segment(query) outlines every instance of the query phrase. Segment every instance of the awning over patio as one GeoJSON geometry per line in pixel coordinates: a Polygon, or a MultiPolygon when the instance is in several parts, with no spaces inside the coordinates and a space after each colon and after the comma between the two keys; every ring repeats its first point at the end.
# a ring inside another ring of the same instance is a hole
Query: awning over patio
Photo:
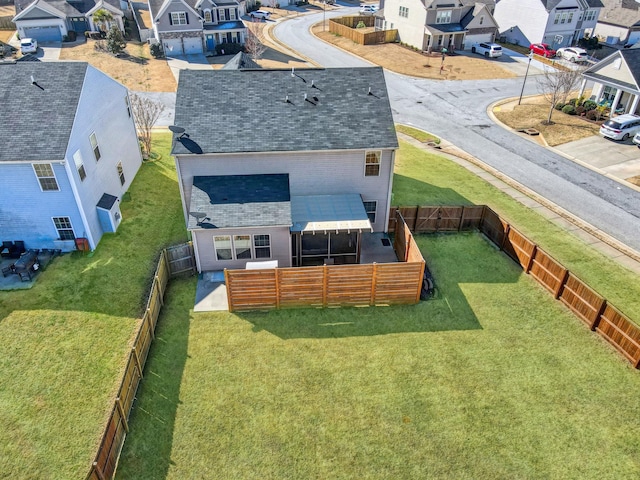
{"type": "Polygon", "coordinates": [[[359,194],[345,194],[341,195],[327,195],[291,196],[292,232],[311,233],[319,232],[323,233],[332,232],[358,232],[367,231],[372,232],[373,230],[361,198],[359,194]]]}
{"type": "Polygon", "coordinates": [[[459,23],[450,23],[448,24],[430,24],[425,26],[425,33],[431,35],[443,35],[455,33],[463,33],[468,31],[459,23]]]}

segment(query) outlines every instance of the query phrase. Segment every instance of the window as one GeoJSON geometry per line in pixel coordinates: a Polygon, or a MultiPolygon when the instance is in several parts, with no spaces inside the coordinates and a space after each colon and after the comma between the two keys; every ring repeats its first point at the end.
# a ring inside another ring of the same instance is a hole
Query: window
{"type": "Polygon", "coordinates": [[[235,235],[233,240],[235,252],[235,259],[252,259],[251,246],[251,239],[250,235],[235,235]]]}
{"type": "Polygon", "coordinates": [[[83,181],[86,177],[86,172],[83,163],[83,161],[80,150],[77,150],[73,155],[74,162],[79,175],[81,181],[83,181]]]}
{"type": "Polygon", "coordinates": [[[218,9],[219,19],[220,21],[224,21],[226,20],[225,15],[225,11],[224,9],[220,9],[219,11],[218,9]]]}
{"type": "Polygon", "coordinates": [[[482,25],[484,21],[484,16],[481,16],[479,20],[479,24],[482,25]]]}
{"type": "Polygon", "coordinates": [[[187,16],[186,12],[172,12],[171,14],[170,21],[171,25],[187,25],[188,23],[187,16]]]}
{"type": "Polygon", "coordinates": [[[558,12],[555,16],[554,20],[554,24],[558,24],[560,20],[561,16],[560,12],[559,14],[558,12]]]}
{"type": "Polygon", "coordinates": [[[440,11],[437,11],[436,24],[446,24],[451,23],[451,19],[452,11],[450,10],[444,10],[440,11]]]}
{"type": "Polygon", "coordinates": [[[365,176],[379,176],[380,172],[380,167],[381,151],[370,151],[366,152],[365,159],[365,176]]]}
{"type": "Polygon", "coordinates": [[[591,21],[595,19],[596,17],[596,10],[588,10],[585,15],[585,21],[591,21]]]}
{"type": "Polygon", "coordinates": [[[35,174],[39,181],[42,191],[58,191],[59,189],[51,164],[34,164],[33,167],[35,174]]]}
{"type": "Polygon", "coordinates": [[[204,13],[204,18],[205,22],[210,23],[212,22],[212,18],[211,11],[209,10],[205,10],[204,13]]]}
{"type": "Polygon", "coordinates": [[[232,260],[231,236],[225,235],[223,236],[214,236],[214,246],[217,260],[232,260]]]}
{"type": "Polygon", "coordinates": [[[120,181],[121,185],[124,185],[125,183],[125,178],[123,169],[122,164],[121,162],[118,162],[117,167],[117,171],[120,181]]]}
{"type": "Polygon", "coordinates": [[[75,237],[71,223],[69,217],[53,217],[52,219],[55,227],[58,233],[59,240],[71,240],[75,239],[75,237]]]}
{"type": "Polygon", "coordinates": [[[377,203],[377,201],[363,201],[363,205],[371,223],[375,223],[376,219],[377,203]]]}
{"type": "Polygon", "coordinates": [[[571,24],[573,19],[573,12],[569,12],[568,16],[567,23],[571,24]]]}
{"type": "Polygon", "coordinates": [[[399,16],[401,17],[408,18],[408,14],[409,10],[407,7],[400,6],[399,9],[399,16]]]}
{"type": "Polygon", "coordinates": [[[97,141],[96,135],[97,134],[93,133],[90,136],[90,140],[91,146],[93,150],[96,161],[100,161],[101,155],[100,150],[97,141]]]}
{"type": "Polygon", "coordinates": [[[229,10],[230,14],[230,20],[235,20],[236,18],[236,10],[233,8],[229,10]]]}
{"type": "Polygon", "coordinates": [[[271,258],[270,239],[270,235],[266,234],[261,235],[254,235],[254,242],[255,258],[271,258]]]}

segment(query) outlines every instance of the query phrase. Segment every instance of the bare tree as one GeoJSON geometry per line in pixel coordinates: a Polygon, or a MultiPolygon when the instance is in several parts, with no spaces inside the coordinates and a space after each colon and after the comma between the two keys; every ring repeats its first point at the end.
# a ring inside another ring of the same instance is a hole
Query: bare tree
{"type": "Polygon", "coordinates": [[[143,148],[143,155],[145,159],[149,158],[151,151],[151,132],[152,128],[165,108],[163,104],[155,101],[147,97],[143,97],[133,93],[130,97],[132,111],[134,119],[143,148]]]}
{"type": "Polygon", "coordinates": [[[258,24],[260,22],[253,19],[247,30],[247,36],[245,40],[245,50],[251,57],[255,61],[261,58],[267,48],[264,42],[265,38],[261,28],[258,24]]]}
{"type": "Polygon", "coordinates": [[[545,68],[543,75],[537,78],[538,88],[544,97],[550,104],[550,109],[546,124],[552,124],[551,120],[553,112],[557,104],[566,101],[571,92],[575,90],[581,77],[581,74],[584,69],[580,68],[574,69],[559,69],[545,68]]]}

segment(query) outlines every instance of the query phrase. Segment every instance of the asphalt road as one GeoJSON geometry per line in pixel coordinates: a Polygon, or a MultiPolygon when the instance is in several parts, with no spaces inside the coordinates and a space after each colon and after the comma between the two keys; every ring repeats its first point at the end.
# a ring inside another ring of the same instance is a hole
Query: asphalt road
{"type": "MultiPolygon", "coordinates": [[[[612,237],[640,252],[640,193],[573,162],[551,151],[524,139],[494,124],[486,112],[488,105],[500,99],[519,96],[523,78],[501,80],[455,81],[439,81],[413,78],[386,72],[386,79],[395,121],[416,126],[449,141],[612,237]]],[[[355,67],[370,66],[368,62],[322,42],[309,33],[310,25],[322,21],[323,13],[300,17],[280,23],[274,28],[274,36],[301,54],[326,67],[355,67]]],[[[524,95],[537,93],[535,75],[529,75],[524,95]]],[[[325,14],[327,18],[357,12],[356,8],[342,8],[325,14]]]]}

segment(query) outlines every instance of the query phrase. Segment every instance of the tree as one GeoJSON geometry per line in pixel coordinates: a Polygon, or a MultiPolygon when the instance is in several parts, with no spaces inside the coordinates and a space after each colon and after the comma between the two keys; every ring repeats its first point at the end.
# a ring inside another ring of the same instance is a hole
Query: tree
{"type": "Polygon", "coordinates": [[[165,108],[163,104],[155,101],[147,97],[143,97],[133,93],[130,98],[134,121],[138,130],[138,134],[143,146],[143,155],[145,159],[149,158],[151,151],[151,132],[152,128],[165,108]]]}
{"type": "Polygon", "coordinates": [[[265,39],[261,29],[258,25],[259,22],[253,19],[247,30],[247,36],[245,40],[245,50],[251,57],[255,61],[261,58],[267,48],[264,42],[265,39]]]}
{"type": "Polygon", "coordinates": [[[101,31],[106,32],[109,25],[114,19],[113,15],[109,11],[105,9],[100,9],[93,13],[93,18],[94,24],[96,24],[101,31]]]}
{"type": "Polygon", "coordinates": [[[116,55],[122,52],[126,48],[126,43],[123,37],[122,33],[116,25],[113,25],[107,34],[106,41],[106,47],[108,52],[116,55]]]}
{"type": "Polygon", "coordinates": [[[561,102],[566,102],[567,98],[576,87],[580,79],[583,68],[570,69],[566,70],[562,69],[556,69],[545,67],[543,75],[537,78],[538,88],[544,97],[550,104],[550,108],[546,124],[552,124],[551,118],[556,105],[561,102]]]}

